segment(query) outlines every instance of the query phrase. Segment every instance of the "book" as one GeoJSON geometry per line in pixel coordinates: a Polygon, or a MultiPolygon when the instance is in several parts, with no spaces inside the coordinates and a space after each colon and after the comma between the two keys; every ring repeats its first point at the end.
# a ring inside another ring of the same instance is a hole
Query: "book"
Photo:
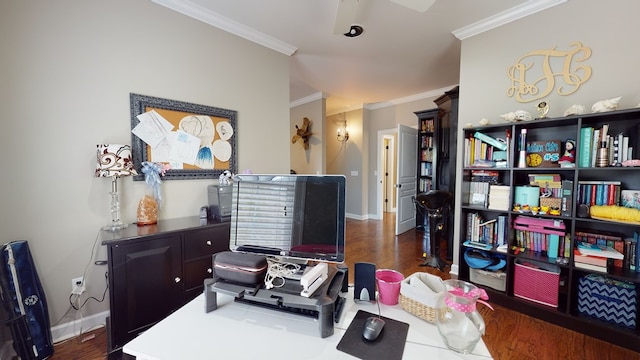
{"type": "Polygon", "coordinates": [[[466,241],[462,244],[467,247],[471,247],[480,249],[485,250],[491,250],[492,248],[492,246],[488,244],[472,241],[466,241]]]}
{"type": "Polygon", "coordinates": [[[576,268],[578,268],[588,270],[605,273],[607,272],[607,267],[605,266],[599,266],[590,264],[575,262],[574,264],[576,268]]]}
{"type": "Polygon", "coordinates": [[[573,181],[569,180],[562,180],[561,185],[562,183],[561,192],[561,216],[571,216],[572,212],[573,196],[572,197],[573,187],[573,181]]]}
{"type": "Polygon", "coordinates": [[[593,127],[585,127],[580,129],[580,141],[579,152],[578,165],[581,167],[591,167],[591,156],[593,136],[593,127]]]}
{"type": "Polygon", "coordinates": [[[623,268],[628,270],[635,271],[635,257],[636,247],[637,243],[635,238],[625,238],[624,243],[624,259],[623,268]]]}
{"type": "Polygon", "coordinates": [[[598,266],[602,266],[606,267],[609,260],[605,257],[586,255],[581,254],[579,250],[578,249],[574,249],[574,262],[579,263],[589,264],[598,266]]]}
{"type": "Polygon", "coordinates": [[[590,255],[610,258],[615,259],[623,259],[624,255],[613,248],[605,245],[592,244],[587,242],[579,242],[577,245],[579,252],[584,255],[590,255]]]}
{"type": "Polygon", "coordinates": [[[548,237],[548,248],[546,249],[548,257],[554,259],[558,257],[559,247],[559,241],[560,243],[559,235],[555,234],[548,234],[547,239],[548,237]]]}
{"type": "Polygon", "coordinates": [[[592,167],[596,167],[596,162],[598,149],[600,148],[600,130],[598,129],[594,129],[593,131],[591,149],[591,153],[590,166],[592,167]]]}
{"type": "Polygon", "coordinates": [[[633,238],[634,240],[632,244],[635,256],[634,255],[633,261],[630,265],[630,267],[632,266],[636,272],[640,272],[640,232],[636,231],[634,231],[633,238]]]}
{"type": "Polygon", "coordinates": [[[480,132],[475,132],[474,137],[500,150],[504,151],[507,149],[507,145],[505,141],[502,139],[496,139],[484,134],[480,132]]]}
{"type": "Polygon", "coordinates": [[[527,160],[527,167],[538,167],[547,168],[560,166],[558,162],[562,153],[561,140],[541,140],[539,141],[535,141],[527,142],[526,146],[527,160]]]}

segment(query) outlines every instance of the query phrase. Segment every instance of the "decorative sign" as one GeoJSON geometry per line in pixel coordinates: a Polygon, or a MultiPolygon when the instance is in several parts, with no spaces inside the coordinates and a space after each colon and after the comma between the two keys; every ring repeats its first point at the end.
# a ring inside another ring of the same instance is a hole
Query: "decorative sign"
{"type": "Polygon", "coordinates": [[[536,141],[527,143],[526,149],[527,157],[526,155],[527,167],[559,167],[558,161],[561,155],[561,140],[549,140],[547,141],[536,141]]]}
{"type": "Polygon", "coordinates": [[[578,90],[580,86],[588,80],[592,73],[592,68],[587,65],[580,65],[576,64],[588,60],[591,55],[591,49],[583,46],[579,41],[571,44],[573,48],[567,51],[556,50],[556,46],[551,49],[535,50],[518,58],[514,65],[508,68],[507,72],[511,85],[507,90],[507,96],[515,97],[518,102],[523,103],[531,102],[545,98],[555,90],[558,95],[564,96],[572,94],[578,90]]]}

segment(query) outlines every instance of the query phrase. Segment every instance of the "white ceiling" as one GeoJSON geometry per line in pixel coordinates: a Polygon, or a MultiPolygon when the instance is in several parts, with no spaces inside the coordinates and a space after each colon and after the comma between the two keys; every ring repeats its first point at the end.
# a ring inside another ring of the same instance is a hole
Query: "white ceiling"
{"type": "Polygon", "coordinates": [[[438,95],[459,83],[460,40],[564,2],[568,0],[438,0],[425,12],[416,11],[389,0],[359,0],[353,23],[363,26],[364,32],[360,37],[350,38],[334,33],[334,24],[340,0],[151,0],[154,2],[290,56],[290,99],[293,106],[322,97],[327,98],[327,115],[356,108],[402,102],[438,95]]]}

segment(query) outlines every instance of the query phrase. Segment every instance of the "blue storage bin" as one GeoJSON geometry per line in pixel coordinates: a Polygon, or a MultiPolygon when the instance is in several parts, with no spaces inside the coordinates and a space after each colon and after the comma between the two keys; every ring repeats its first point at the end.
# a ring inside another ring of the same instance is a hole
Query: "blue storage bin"
{"type": "Polygon", "coordinates": [[[578,289],[578,309],[579,313],[622,326],[629,328],[636,328],[636,322],[637,296],[636,285],[637,284],[609,279],[599,274],[590,274],[580,278],[578,289]]]}

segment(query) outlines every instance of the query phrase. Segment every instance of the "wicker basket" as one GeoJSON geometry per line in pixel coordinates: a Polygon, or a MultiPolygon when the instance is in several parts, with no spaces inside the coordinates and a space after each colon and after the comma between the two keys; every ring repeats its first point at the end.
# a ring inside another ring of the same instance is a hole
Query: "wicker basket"
{"type": "Polygon", "coordinates": [[[404,310],[416,316],[421,319],[431,323],[435,323],[435,308],[430,307],[408,297],[400,294],[399,298],[399,302],[404,310]]]}
{"type": "Polygon", "coordinates": [[[439,296],[444,290],[444,286],[440,277],[427,273],[415,273],[408,277],[401,283],[401,287],[399,299],[399,303],[404,310],[430,323],[435,323],[436,311],[435,307],[439,296]]]}
{"type": "Polygon", "coordinates": [[[547,206],[550,208],[555,208],[560,209],[562,200],[561,198],[545,197],[541,197],[539,201],[540,206],[547,206]]]}

